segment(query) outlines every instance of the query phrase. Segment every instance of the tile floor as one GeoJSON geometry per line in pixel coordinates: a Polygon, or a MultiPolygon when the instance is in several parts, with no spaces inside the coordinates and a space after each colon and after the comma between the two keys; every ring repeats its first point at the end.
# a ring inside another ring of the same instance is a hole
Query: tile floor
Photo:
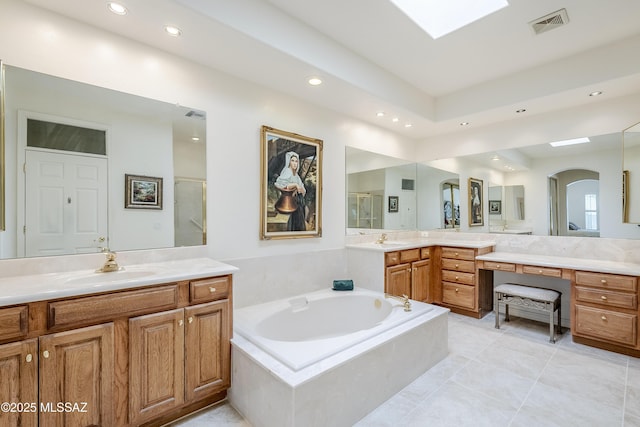
{"type": "MultiPolygon", "coordinates": [[[[501,323],[501,330],[494,329],[494,318],[491,314],[480,320],[449,314],[449,356],[357,423],[355,427],[440,426],[509,426],[513,427],[530,426],[640,427],[640,359],[617,354],[574,343],[566,330],[555,345],[548,342],[548,325],[511,316],[513,322],[501,323]]],[[[172,424],[173,427],[232,427],[251,426],[229,404],[225,402],[172,424]]]]}

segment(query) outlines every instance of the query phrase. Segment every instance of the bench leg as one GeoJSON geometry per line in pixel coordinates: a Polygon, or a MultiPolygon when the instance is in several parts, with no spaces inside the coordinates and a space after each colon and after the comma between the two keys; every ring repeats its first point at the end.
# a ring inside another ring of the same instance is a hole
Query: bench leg
{"type": "Polygon", "coordinates": [[[498,329],[500,328],[499,323],[499,301],[496,295],[495,298],[494,306],[495,322],[495,328],[498,329]]]}
{"type": "Polygon", "coordinates": [[[550,330],[550,341],[551,343],[555,343],[555,322],[554,315],[555,311],[554,308],[555,308],[553,304],[551,305],[550,316],[550,326],[549,324],[550,330]]]}
{"type": "Polygon", "coordinates": [[[505,304],[505,321],[508,322],[510,321],[509,310],[509,304],[505,304]]]}
{"type": "Polygon", "coordinates": [[[559,336],[560,335],[562,334],[561,317],[561,303],[562,302],[558,301],[558,328],[557,332],[559,336]]]}

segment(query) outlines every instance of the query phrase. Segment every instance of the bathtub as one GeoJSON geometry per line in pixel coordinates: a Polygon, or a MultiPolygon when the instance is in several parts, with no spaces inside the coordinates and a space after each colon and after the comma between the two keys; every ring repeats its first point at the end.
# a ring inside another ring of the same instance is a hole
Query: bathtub
{"type": "Polygon", "coordinates": [[[412,311],[406,312],[401,301],[387,298],[376,292],[357,288],[353,291],[334,291],[330,289],[234,310],[234,336],[232,340],[232,386],[229,392],[229,401],[254,426],[350,426],[445,357],[447,353],[447,309],[411,300],[412,311]]]}

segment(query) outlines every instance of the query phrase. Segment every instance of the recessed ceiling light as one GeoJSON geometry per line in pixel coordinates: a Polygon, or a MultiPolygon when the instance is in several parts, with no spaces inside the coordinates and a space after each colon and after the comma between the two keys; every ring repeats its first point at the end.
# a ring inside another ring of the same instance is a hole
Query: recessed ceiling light
{"type": "Polygon", "coordinates": [[[462,122],[461,121],[460,126],[466,126],[470,124],[469,122],[462,122]]]}
{"type": "Polygon", "coordinates": [[[407,123],[406,125],[405,123],[405,128],[409,128],[413,126],[412,125],[411,123],[407,123]]]}
{"type": "Polygon", "coordinates": [[[526,109],[520,109],[516,110],[516,113],[521,113],[526,112],[526,109]]]}
{"type": "Polygon", "coordinates": [[[108,2],[107,5],[108,9],[112,12],[119,15],[126,15],[127,13],[127,8],[121,4],[114,2],[108,2]]]}
{"type": "Polygon", "coordinates": [[[506,0],[485,0],[481,1],[473,0],[424,0],[420,1],[412,0],[391,0],[391,2],[433,38],[436,39],[465,26],[509,5],[506,0]]]}
{"type": "Polygon", "coordinates": [[[600,91],[594,91],[589,94],[589,96],[593,96],[592,97],[601,95],[604,92],[600,91]]]}
{"type": "Polygon", "coordinates": [[[165,26],[165,31],[170,35],[176,37],[180,36],[182,33],[182,32],[178,27],[172,26],[165,26]]]}
{"type": "Polygon", "coordinates": [[[200,138],[196,136],[195,136],[191,138],[194,143],[196,143],[200,141],[200,138]]]}
{"type": "Polygon", "coordinates": [[[394,117],[392,120],[392,122],[396,123],[397,121],[398,123],[399,119],[398,117],[394,117]]]}
{"type": "Polygon", "coordinates": [[[376,116],[378,117],[382,117],[386,114],[385,113],[381,111],[377,113],[376,116]]]}
{"type": "Polygon", "coordinates": [[[308,82],[310,85],[315,86],[322,84],[322,80],[320,78],[316,77],[313,77],[309,79],[308,82]]]}
{"type": "Polygon", "coordinates": [[[579,144],[591,142],[589,141],[591,140],[587,137],[581,137],[583,138],[578,138],[553,142],[549,143],[552,147],[556,147],[563,146],[579,144]]]}

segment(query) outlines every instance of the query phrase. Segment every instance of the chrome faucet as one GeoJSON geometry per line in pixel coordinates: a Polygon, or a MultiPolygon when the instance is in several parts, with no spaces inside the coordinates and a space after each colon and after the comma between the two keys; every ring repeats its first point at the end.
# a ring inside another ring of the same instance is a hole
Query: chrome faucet
{"type": "Polygon", "coordinates": [[[102,250],[106,255],[106,259],[104,265],[100,268],[95,271],[98,272],[110,272],[117,271],[123,269],[123,268],[119,266],[115,259],[116,257],[116,253],[111,251],[107,248],[103,248],[102,250]]]}
{"type": "Polygon", "coordinates": [[[376,240],[376,243],[380,244],[385,243],[383,242],[387,240],[387,236],[386,233],[382,233],[380,237],[376,240]]]}
{"type": "Polygon", "coordinates": [[[411,304],[409,298],[405,293],[401,296],[392,295],[388,293],[385,293],[385,298],[391,298],[399,300],[403,303],[405,313],[411,311],[411,304]]]}

